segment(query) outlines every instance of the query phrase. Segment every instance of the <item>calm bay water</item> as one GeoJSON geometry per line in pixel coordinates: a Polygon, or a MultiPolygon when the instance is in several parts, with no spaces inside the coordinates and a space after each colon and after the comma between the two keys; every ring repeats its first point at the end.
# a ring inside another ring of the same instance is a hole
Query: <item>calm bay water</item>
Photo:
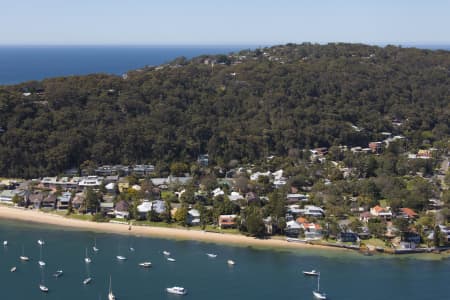
{"type": "Polygon", "coordinates": [[[39,80],[50,77],[88,74],[93,73],[104,73],[120,75],[128,71],[149,65],[160,65],[181,56],[189,58],[205,54],[226,54],[233,51],[252,48],[248,46],[228,46],[114,46],[0,46],[0,84],[12,84],[32,80],[39,80]]]}
{"type": "Polygon", "coordinates": [[[144,238],[54,228],[49,226],[22,223],[0,220],[0,240],[9,240],[9,246],[0,249],[0,281],[2,285],[2,299],[107,299],[109,274],[112,278],[113,289],[118,299],[180,299],[180,296],[169,295],[165,291],[166,287],[177,285],[187,287],[189,294],[182,299],[210,300],[235,299],[313,299],[311,292],[316,286],[316,279],[304,277],[301,270],[316,269],[322,271],[321,286],[329,295],[331,299],[351,300],[356,299],[406,299],[410,300],[439,299],[448,299],[448,280],[450,276],[450,260],[425,260],[401,257],[384,257],[380,256],[366,257],[352,253],[332,251],[325,252],[306,250],[287,252],[234,247],[205,243],[144,238]],[[43,248],[43,259],[47,264],[42,274],[37,262],[39,258],[38,239],[44,239],[46,243],[43,248]],[[37,289],[42,276],[50,291],[47,295],[37,289]],[[177,261],[173,263],[166,261],[162,253],[163,249],[169,251],[177,261]],[[153,267],[147,270],[138,267],[138,263],[147,260],[153,262],[153,267]],[[86,246],[93,261],[87,270],[84,260],[86,246]],[[18,261],[23,249],[32,260],[27,263],[18,261]],[[64,275],[56,280],[51,274],[59,268],[64,269],[64,275]],[[89,275],[94,279],[90,285],[84,286],[81,281],[89,275]],[[98,253],[91,252],[95,238],[100,249],[98,253]],[[115,255],[125,255],[129,260],[118,262],[115,255]],[[230,258],[237,262],[232,268],[225,263],[230,258]],[[217,258],[209,258],[205,253],[218,253],[217,258]],[[18,266],[15,273],[10,272],[11,266],[18,266]],[[129,251],[130,246],[135,248],[134,252],[129,251]]]}

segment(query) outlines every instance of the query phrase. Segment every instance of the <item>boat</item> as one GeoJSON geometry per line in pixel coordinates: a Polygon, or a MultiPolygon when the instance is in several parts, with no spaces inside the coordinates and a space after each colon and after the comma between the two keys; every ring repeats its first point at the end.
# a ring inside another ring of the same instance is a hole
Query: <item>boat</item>
{"type": "Polygon", "coordinates": [[[40,246],[44,245],[46,243],[44,241],[39,239],[37,242],[40,246]]]}
{"type": "Polygon", "coordinates": [[[163,254],[167,256],[170,256],[171,253],[167,251],[163,251],[163,254]]]}
{"type": "Polygon", "coordinates": [[[10,269],[10,272],[15,272],[17,268],[14,266],[10,269]]]}
{"type": "Polygon", "coordinates": [[[127,260],[127,258],[123,256],[119,255],[117,255],[116,258],[121,261],[127,260]]]}
{"type": "Polygon", "coordinates": [[[136,250],[132,247],[129,247],[129,249],[132,253],[133,252],[136,250]]]}
{"type": "Polygon", "coordinates": [[[94,252],[98,252],[99,250],[99,248],[97,248],[96,241],[96,240],[95,238],[94,245],[92,248],[94,252]]]}
{"type": "Polygon", "coordinates": [[[49,290],[45,285],[41,284],[40,283],[39,288],[42,292],[48,292],[49,290]]]}
{"type": "Polygon", "coordinates": [[[45,286],[44,277],[45,279],[44,273],[44,269],[41,269],[41,278],[39,286],[39,289],[43,292],[47,292],[50,290],[45,286]]]}
{"type": "Polygon", "coordinates": [[[317,290],[315,290],[312,292],[314,297],[317,299],[327,299],[327,295],[324,293],[320,291],[320,273],[317,277],[317,290]]]}
{"type": "Polygon", "coordinates": [[[211,258],[216,258],[217,256],[217,254],[207,253],[207,256],[211,258]]]}
{"type": "Polygon", "coordinates": [[[235,262],[232,260],[227,260],[227,264],[230,265],[235,265],[235,262]]]}
{"type": "Polygon", "coordinates": [[[177,261],[173,258],[169,257],[168,256],[167,261],[173,262],[177,261]]]}
{"type": "Polygon", "coordinates": [[[29,257],[25,256],[24,253],[24,248],[22,245],[22,255],[19,257],[21,261],[29,261],[29,257]]]}
{"type": "Polygon", "coordinates": [[[110,282],[108,296],[108,300],[116,300],[116,298],[112,291],[111,276],[110,277],[110,282]]]}
{"type": "Polygon", "coordinates": [[[91,260],[88,256],[87,252],[87,248],[84,250],[86,250],[85,254],[85,258],[84,259],[85,263],[91,263],[91,260]]]}
{"type": "Polygon", "coordinates": [[[41,245],[40,248],[40,258],[38,262],[38,263],[40,267],[43,267],[47,264],[43,261],[42,256],[42,247],[43,249],[42,245],[44,244],[39,244],[41,245]]]}
{"type": "Polygon", "coordinates": [[[85,285],[89,284],[92,280],[92,279],[93,278],[89,277],[83,280],[83,284],[85,285]]]}
{"type": "Polygon", "coordinates": [[[140,264],[139,262],[139,266],[146,268],[148,268],[152,266],[151,262],[141,262],[140,264]]]}
{"type": "Polygon", "coordinates": [[[312,271],[303,271],[303,274],[307,276],[319,276],[320,274],[321,273],[315,270],[310,270],[312,271]]]}
{"type": "Polygon", "coordinates": [[[8,245],[8,241],[6,240],[4,240],[3,243],[4,246],[7,246],[8,245]]]}
{"type": "Polygon", "coordinates": [[[56,278],[57,278],[63,275],[63,270],[57,270],[52,276],[56,278]]]}
{"type": "Polygon", "coordinates": [[[40,258],[38,262],[38,263],[40,267],[43,267],[47,264],[43,261],[42,256],[42,245],[40,248],[40,258]]]}
{"type": "Polygon", "coordinates": [[[186,289],[182,287],[174,286],[175,287],[171,287],[166,289],[168,293],[180,295],[185,295],[187,294],[187,290],[186,289]]]}

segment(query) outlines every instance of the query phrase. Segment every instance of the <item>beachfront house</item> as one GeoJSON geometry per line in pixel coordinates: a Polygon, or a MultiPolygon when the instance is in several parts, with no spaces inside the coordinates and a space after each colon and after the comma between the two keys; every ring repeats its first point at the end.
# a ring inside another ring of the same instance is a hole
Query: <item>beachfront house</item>
{"type": "Polygon", "coordinates": [[[50,194],[43,198],[43,199],[41,203],[41,208],[44,209],[51,209],[49,210],[55,209],[57,201],[57,198],[55,194],[50,194]]]}
{"type": "Polygon", "coordinates": [[[140,220],[146,219],[148,214],[152,209],[152,203],[148,200],[143,200],[141,204],[137,206],[137,210],[139,215],[139,219],[142,219],[140,220]]]}
{"type": "Polygon", "coordinates": [[[350,232],[340,232],[337,237],[337,240],[340,242],[349,242],[354,243],[358,241],[359,239],[358,235],[356,233],[350,232]]]}
{"type": "Polygon", "coordinates": [[[129,216],[129,208],[130,206],[128,202],[122,200],[118,202],[117,202],[115,206],[114,213],[115,217],[118,218],[127,219],[129,216]]]}
{"type": "Polygon", "coordinates": [[[70,201],[72,196],[70,192],[64,192],[59,196],[57,198],[57,209],[60,210],[64,210],[68,209],[70,201]]]}
{"type": "Polygon", "coordinates": [[[38,209],[41,207],[41,204],[44,198],[44,194],[40,192],[35,192],[37,193],[30,194],[28,197],[28,203],[30,207],[38,209]]]}
{"type": "Polygon", "coordinates": [[[200,212],[196,209],[191,209],[188,211],[187,222],[188,224],[192,226],[196,226],[200,225],[200,212]]]}
{"type": "Polygon", "coordinates": [[[231,215],[220,215],[218,219],[218,224],[221,229],[232,228],[236,228],[237,226],[237,221],[236,223],[237,215],[233,214],[231,215]]]}
{"type": "Polygon", "coordinates": [[[302,228],[301,229],[301,225],[294,220],[289,220],[291,221],[286,222],[286,226],[285,231],[286,236],[296,238],[298,237],[302,228]]]}
{"type": "Polygon", "coordinates": [[[13,200],[16,195],[20,197],[24,197],[25,195],[25,191],[19,190],[4,190],[0,192],[0,203],[12,204],[13,202],[13,200]]]}

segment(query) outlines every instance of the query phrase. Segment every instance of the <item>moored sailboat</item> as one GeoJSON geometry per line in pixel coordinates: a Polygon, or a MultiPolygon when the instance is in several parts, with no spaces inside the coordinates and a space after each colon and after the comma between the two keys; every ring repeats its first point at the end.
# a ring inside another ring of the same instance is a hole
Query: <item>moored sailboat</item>
{"type": "Polygon", "coordinates": [[[109,290],[108,295],[108,300],[116,300],[116,298],[112,291],[111,275],[110,278],[109,290]]]}
{"type": "Polygon", "coordinates": [[[321,300],[327,299],[327,295],[323,292],[320,291],[320,273],[317,277],[317,290],[315,290],[312,292],[314,297],[321,300]]]}

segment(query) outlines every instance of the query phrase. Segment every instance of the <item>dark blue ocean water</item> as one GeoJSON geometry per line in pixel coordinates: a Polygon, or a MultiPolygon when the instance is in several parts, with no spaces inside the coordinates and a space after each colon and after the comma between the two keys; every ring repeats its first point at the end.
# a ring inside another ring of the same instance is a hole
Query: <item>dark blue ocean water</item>
{"type": "Polygon", "coordinates": [[[93,73],[104,73],[120,75],[128,71],[149,65],[159,65],[170,61],[178,57],[183,56],[190,58],[204,54],[225,54],[235,51],[252,48],[251,46],[0,46],[0,84],[12,84],[32,80],[39,80],[50,77],[74,75],[81,75],[93,73]]]}
{"type": "Polygon", "coordinates": [[[405,300],[442,300],[449,299],[448,281],[450,277],[450,259],[437,260],[435,254],[430,254],[431,260],[417,259],[406,256],[398,257],[377,255],[369,257],[351,252],[331,251],[304,249],[288,252],[229,246],[191,241],[176,241],[63,229],[48,225],[30,224],[0,220],[0,241],[9,240],[9,246],[3,247],[0,243],[0,281],[3,285],[0,299],[11,300],[45,299],[50,300],[106,299],[109,277],[112,276],[113,290],[118,300],[150,299],[165,300],[270,300],[274,299],[293,300],[313,300],[312,291],[316,286],[316,279],[302,276],[302,271],[314,269],[321,271],[321,289],[328,293],[331,300],[378,300],[382,299],[405,300]],[[179,284],[188,289],[188,295],[181,297],[167,294],[165,288],[179,284]],[[37,264],[40,253],[37,239],[45,240],[41,258],[48,264],[42,271],[37,264]],[[153,264],[152,268],[146,270],[139,267],[138,263],[149,259],[153,264]],[[47,294],[42,293],[37,286],[42,279],[51,291],[47,294]],[[170,251],[176,262],[167,262],[162,250],[170,251]],[[93,262],[87,267],[84,261],[86,247],[93,262]],[[22,250],[32,259],[26,263],[19,260],[22,250]],[[56,279],[51,276],[58,269],[64,269],[64,275],[56,279]],[[89,275],[94,279],[87,287],[81,283],[89,275]],[[121,262],[116,259],[117,255],[127,256],[128,260],[121,262]],[[231,267],[226,264],[227,259],[233,259],[237,264],[231,267]],[[95,240],[100,251],[95,253],[91,250],[95,240]],[[209,258],[205,253],[217,253],[217,258],[209,258]],[[10,273],[12,265],[18,267],[16,272],[10,273]],[[134,252],[129,251],[130,246],[134,248],[134,252]]]}

